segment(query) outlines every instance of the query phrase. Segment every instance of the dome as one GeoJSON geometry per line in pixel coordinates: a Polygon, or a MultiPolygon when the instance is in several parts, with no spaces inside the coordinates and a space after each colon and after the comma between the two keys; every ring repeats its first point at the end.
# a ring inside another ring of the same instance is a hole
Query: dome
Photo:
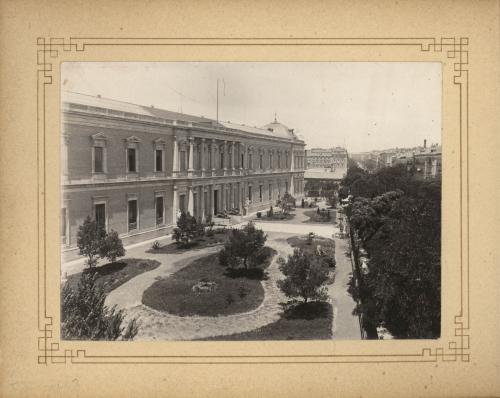
{"type": "Polygon", "coordinates": [[[261,127],[266,130],[276,137],[292,139],[297,139],[297,137],[293,130],[294,129],[289,129],[285,124],[279,123],[275,117],[274,121],[271,123],[264,125],[266,126],[261,127]]]}

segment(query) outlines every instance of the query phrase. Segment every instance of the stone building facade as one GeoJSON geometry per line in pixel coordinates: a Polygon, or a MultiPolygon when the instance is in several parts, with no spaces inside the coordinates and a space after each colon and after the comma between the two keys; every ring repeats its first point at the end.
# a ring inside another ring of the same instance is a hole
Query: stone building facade
{"type": "Polygon", "coordinates": [[[347,169],[348,154],[346,149],[338,147],[333,148],[313,148],[306,151],[307,163],[307,169],[322,168],[329,168],[334,170],[339,169],[347,169]]]}
{"type": "Polygon", "coordinates": [[[240,125],[97,97],[65,92],[62,99],[61,171],[62,175],[61,220],[61,238],[64,250],[75,249],[78,228],[87,216],[95,219],[107,229],[117,231],[126,244],[145,240],[167,234],[171,231],[181,211],[188,211],[200,220],[228,209],[239,208],[242,213],[251,213],[267,208],[287,191],[299,199],[303,196],[305,144],[287,127],[275,120],[262,128],[240,125]]]}

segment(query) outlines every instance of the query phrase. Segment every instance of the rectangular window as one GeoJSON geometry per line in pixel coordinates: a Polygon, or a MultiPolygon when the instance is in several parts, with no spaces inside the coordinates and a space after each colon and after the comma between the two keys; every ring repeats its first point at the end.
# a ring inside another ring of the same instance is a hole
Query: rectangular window
{"type": "Polygon", "coordinates": [[[156,198],[156,225],[160,225],[164,224],[164,210],[163,197],[161,196],[157,197],[156,198]]]}
{"type": "Polygon", "coordinates": [[[185,194],[181,194],[179,197],[179,210],[182,212],[186,212],[186,196],[185,194]]]}
{"type": "Polygon", "coordinates": [[[262,202],[263,200],[262,185],[260,185],[259,188],[259,201],[262,202]]]}
{"type": "Polygon", "coordinates": [[[248,198],[251,202],[252,200],[252,188],[250,185],[248,188],[248,198]]]}
{"type": "Polygon", "coordinates": [[[159,172],[163,171],[163,151],[161,150],[156,150],[155,153],[155,163],[156,171],[159,172]]]}
{"type": "Polygon", "coordinates": [[[128,227],[129,231],[137,229],[137,217],[138,213],[137,204],[137,200],[129,200],[128,203],[128,227]]]}
{"type": "Polygon", "coordinates": [[[224,168],[224,154],[222,151],[220,154],[220,167],[221,169],[224,168]]]}
{"type": "Polygon", "coordinates": [[[252,154],[248,154],[248,168],[251,169],[253,168],[252,159],[252,154]]]}
{"type": "Polygon", "coordinates": [[[66,225],[67,219],[67,212],[66,208],[62,208],[61,211],[61,223],[60,227],[61,235],[61,239],[63,243],[66,243],[67,235],[66,225]]]}
{"type": "Polygon", "coordinates": [[[243,170],[244,166],[244,154],[241,154],[241,167],[243,170]]]}
{"type": "Polygon", "coordinates": [[[180,154],[180,171],[186,171],[187,167],[186,162],[186,151],[181,151],[180,154]]]}
{"type": "Polygon", "coordinates": [[[98,225],[105,229],[106,227],[106,215],[105,204],[103,203],[101,204],[96,204],[95,207],[95,218],[97,225],[98,225]]]}
{"type": "Polygon", "coordinates": [[[269,184],[268,192],[268,196],[269,200],[272,200],[272,184],[269,184]]]}
{"type": "Polygon", "coordinates": [[[263,169],[263,155],[261,154],[259,158],[259,168],[262,169],[263,169]]]}
{"type": "Polygon", "coordinates": [[[278,155],[278,169],[282,168],[281,167],[281,155],[278,155]]]}
{"type": "Polygon", "coordinates": [[[134,148],[129,148],[127,149],[128,163],[128,172],[136,172],[136,149],[134,148]]]}
{"type": "Polygon", "coordinates": [[[105,172],[104,171],[104,163],[103,148],[101,147],[94,147],[94,172],[99,173],[105,172]]]}

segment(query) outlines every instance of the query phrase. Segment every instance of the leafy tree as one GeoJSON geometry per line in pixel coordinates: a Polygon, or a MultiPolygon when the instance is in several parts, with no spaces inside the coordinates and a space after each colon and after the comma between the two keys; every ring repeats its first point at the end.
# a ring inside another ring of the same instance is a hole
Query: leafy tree
{"type": "Polygon", "coordinates": [[[101,250],[102,243],[106,236],[106,232],[102,226],[88,216],[84,221],[83,225],[79,226],[77,237],[77,246],[79,249],[79,254],[83,255],[87,257],[87,265],[90,267],[94,267],[97,262],[97,258],[101,250]]]}
{"type": "Polygon", "coordinates": [[[122,243],[121,239],[119,237],[117,231],[111,230],[102,240],[100,245],[99,254],[101,258],[107,258],[110,262],[114,263],[118,257],[123,257],[125,254],[125,250],[122,243]]]}
{"type": "MultiPolygon", "coordinates": [[[[370,267],[367,275],[362,276],[359,292],[362,302],[357,312],[362,312],[366,323],[373,326],[384,325],[396,338],[437,338],[440,333],[440,282],[441,278],[440,269],[441,215],[440,186],[411,180],[406,187],[406,193],[401,190],[387,192],[372,199],[358,197],[353,203],[350,218],[351,227],[355,230],[368,254],[370,267]]],[[[395,186],[391,183],[386,186],[395,186]]]]}
{"type": "Polygon", "coordinates": [[[259,264],[262,259],[262,250],[266,241],[267,237],[262,230],[256,228],[252,222],[249,222],[243,229],[233,229],[230,234],[223,248],[219,254],[219,261],[221,265],[228,266],[232,268],[243,265],[246,270],[250,267],[254,267],[259,264]]]}
{"type": "Polygon", "coordinates": [[[199,230],[196,219],[188,213],[182,212],[180,216],[177,221],[177,228],[174,229],[172,237],[176,242],[180,242],[183,246],[188,246],[191,241],[199,234],[199,230]]]}
{"type": "Polygon", "coordinates": [[[281,209],[282,210],[282,214],[288,214],[292,208],[293,207],[295,206],[296,200],[290,193],[286,192],[281,199],[281,200],[278,201],[278,205],[281,209]]]}
{"type": "Polygon", "coordinates": [[[127,326],[123,327],[124,314],[123,310],[116,311],[114,307],[110,309],[104,305],[106,296],[102,287],[96,283],[97,273],[91,272],[83,272],[77,288],[74,290],[67,284],[63,287],[62,294],[61,319],[61,334],[64,339],[87,340],[116,340],[121,337],[122,340],[132,340],[138,332],[138,324],[136,319],[131,320],[127,326]]]}
{"type": "Polygon", "coordinates": [[[285,275],[285,279],[278,281],[277,284],[286,296],[292,298],[297,297],[301,297],[306,304],[310,300],[326,300],[327,296],[327,289],[325,285],[328,278],[329,269],[313,257],[306,255],[301,249],[295,248],[292,256],[288,256],[287,262],[282,258],[279,259],[280,264],[279,269],[285,275]]]}

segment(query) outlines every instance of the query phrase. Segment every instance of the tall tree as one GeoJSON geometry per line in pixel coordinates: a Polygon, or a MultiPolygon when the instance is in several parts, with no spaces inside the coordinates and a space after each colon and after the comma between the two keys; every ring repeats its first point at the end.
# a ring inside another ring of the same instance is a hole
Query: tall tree
{"type": "Polygon", "coordinates": [[[282,258],[279,259],[280,264],[279,268],[286,278],[277,282],[278,287],[283,291],[286,296],[292,298],[297,297],[301,297],[306,304],[310,300],[326,300],[327,293],[325,284],[328,278],[328,266],[323,265],[316,257],[307,255],[297,247],[292,254],[286,261],[282,258]]]}
{"type": "Polygon", "coordinates": [[[229,237],[219,255],[219,260],[222,265],[234,268],[242,265],[245,269],[256,266],[261,258],[262,249],[266,241],[267,237],[261,229],[257,229],[253,223],[249,222],[244,228],[231,230],[229,237]]]}
{"type": "Polygon", "coordinates": [[[96,265],[103,241],[106,236],[106,232],[102,226],[88,216],[79,228],[77,235],[77,246],[79,249],[79,254],[84,255],[87,259],[87,264],[90,268],[96,265]]]}

